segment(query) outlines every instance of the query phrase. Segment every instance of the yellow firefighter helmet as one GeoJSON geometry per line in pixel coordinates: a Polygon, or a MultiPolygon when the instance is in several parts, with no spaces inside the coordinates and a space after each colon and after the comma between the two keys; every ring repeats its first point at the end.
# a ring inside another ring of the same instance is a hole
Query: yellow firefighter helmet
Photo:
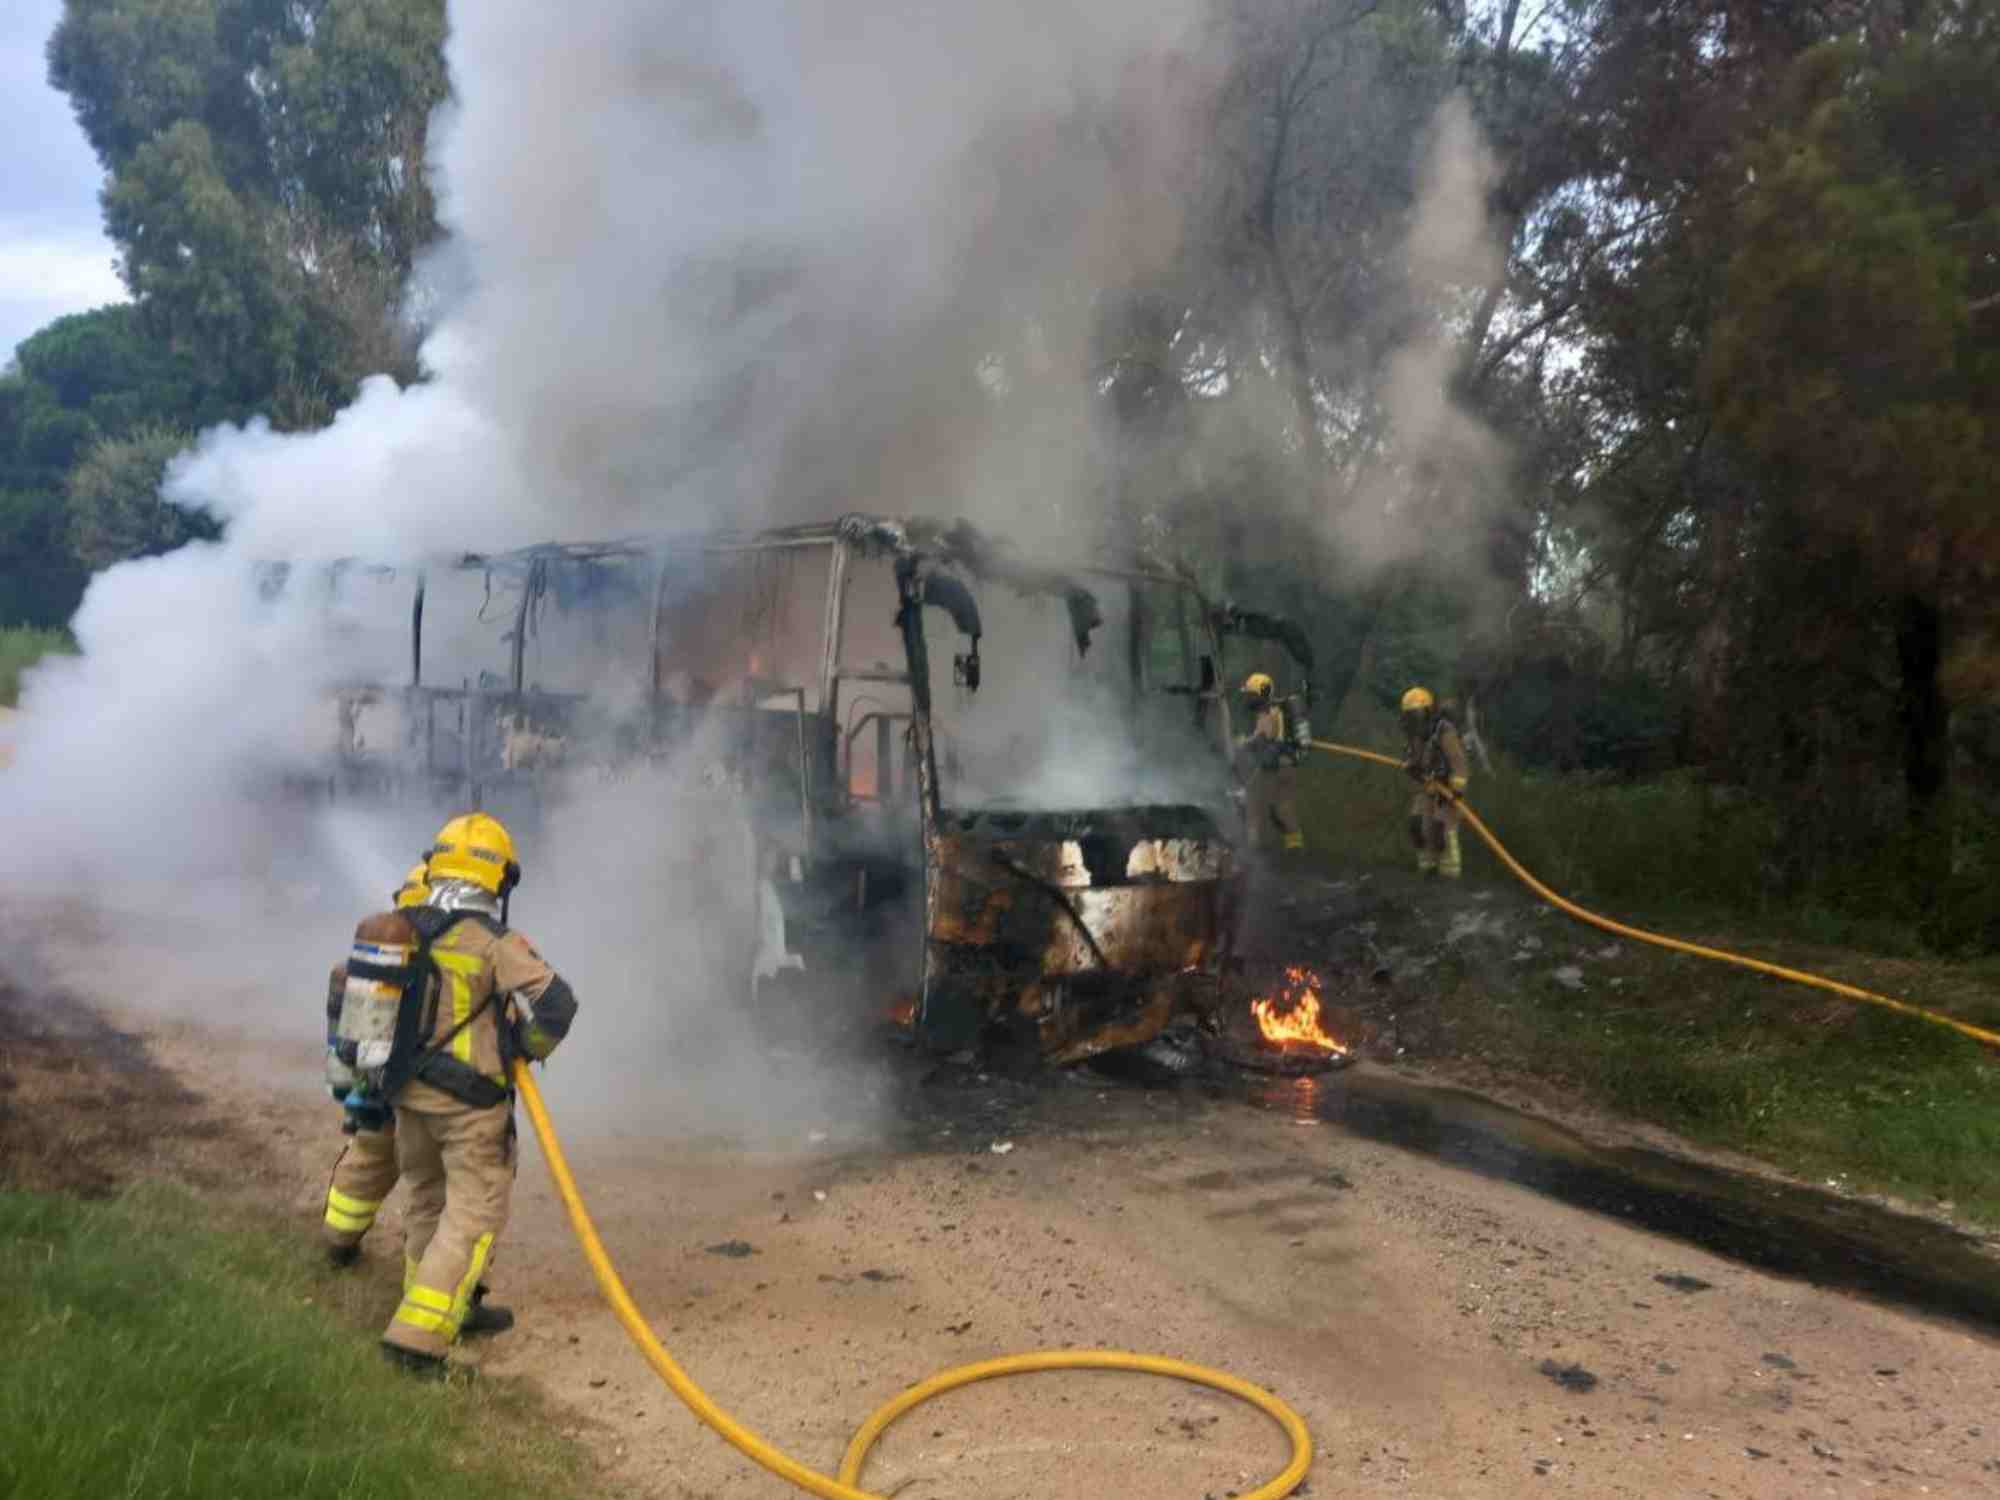
{"type": "Polygon", "coordinates": [[[1261,701],[1267,700],[1273,695],[1275,688],[1274,680],[1267,674],[1258,671],[1248,676],[1243,684],[1242,691],[1244,695],[1261,701]]]}
{"type": "Polygon", "coordinates": [[[486,813],[473,813],[450,819],[439,832],[429,852],[428,869],[430,880],[457,879],[468,881],[498,895],[507,895],[519,881],[521,872],[509,831],[496,819],[486,813]]]}
{"type": "Polygon", "coordinates": [[[1435,707],[1434,695],[1427,689],[1421,686],[1413,686],[1406,691],[1401,700],[1401,710],[1404,714],[1427,712],[1435,707]]]}
{"type": "Polygon", "coordinates": [[[428,900],[430,892],[428,882],[429,876],[426,864],[420,862],[410,867],[394,897],[394,904],[398,909],[422,905],[428,900]]]}

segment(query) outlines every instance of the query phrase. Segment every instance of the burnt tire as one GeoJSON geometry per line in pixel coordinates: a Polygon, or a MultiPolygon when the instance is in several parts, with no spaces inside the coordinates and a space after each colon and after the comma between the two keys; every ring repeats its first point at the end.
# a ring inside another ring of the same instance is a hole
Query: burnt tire
{"type": "Polygon", "coordinates": [[[1202,1074],[1207,1059],[1195,1035],[1170,1034],[1157,1037],[1143,1044],[1102,1054],[1089,1061],[1091,1069],[1106,1076],[1154,1087],[1178,1085],[1202,1074]]]}

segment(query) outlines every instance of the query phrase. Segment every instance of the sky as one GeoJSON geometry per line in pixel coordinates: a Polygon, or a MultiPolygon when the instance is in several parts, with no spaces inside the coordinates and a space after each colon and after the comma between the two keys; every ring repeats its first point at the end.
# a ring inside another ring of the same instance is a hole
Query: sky
{"type": "Polygon", "coordinates": [[[63,0],[0,0],[0,367],[11,361],[17,344],[56,317],[126,299],[113,265],[114,250],[103,234],[97,197],[103,174],[72,114],[68,99],[47,85],[44,47],[61,14],[63,0]]]}

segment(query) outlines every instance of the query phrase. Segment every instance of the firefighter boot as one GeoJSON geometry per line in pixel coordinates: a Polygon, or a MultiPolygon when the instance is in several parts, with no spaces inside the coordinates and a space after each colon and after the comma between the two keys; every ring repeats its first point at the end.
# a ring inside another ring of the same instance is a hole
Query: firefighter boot
{"type": "Polygon", "coordinates": [[[507,1331],[514,1326],[515,1319],[509,1307],[487,1303],[488,1288],[483,1282],[475,1287],[472,1304],[460,1329],[460,1337],[492,1335],[507,1331]]]}
{"type": "Polygon", "coordinates": [[[330,1244],[325,1247],[329,1265],[336,1269],[350,1268],[358,1262],[361,1254],[361,1246],[358,1241],[350,1244],[330,1244]]]}
{"type": "Polygon", "coordinates": [[[1417,854],[1417,868],[1420,874],[1428,875],[1434,872],[1437,866],[1437,855],[1431,848],[1426,834],[1425,821],[1421,816],[1412,814],[1408,821],[1408,829],[1412,844],[1417,854]]]}
{"type": "Polygon", "coordinates": [[[1428,878],[1447,874],[1447,831],[1440,819],[1430,818],[1426,820],[1426,835],[1424,851],[1420,856],[1420,869],[1428,878]]]}

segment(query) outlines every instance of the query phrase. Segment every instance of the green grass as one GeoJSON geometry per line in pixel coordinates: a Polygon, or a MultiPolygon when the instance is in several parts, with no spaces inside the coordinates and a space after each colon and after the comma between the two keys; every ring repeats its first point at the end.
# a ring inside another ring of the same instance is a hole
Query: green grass
{"type": "Polygon", "coordinates": [[[1554,983],[1545,965],[1496,979],[1501,964],[1460,958],[1442,981],[1453,1014],[1453,1049],[1514,1077],[1538,1080],[1554,1095],[1587,1100],[1623,1116],[1663,1125],[1696,1142],[1745,1152],[1800,1174],[1924,1202],[1949,1202],[1966,1219],[2000,1226],[2000,1065],[1978,1045],[1942,1028],[1689,958],[1624,945],[1616,964],[1590,968],[1590,990],[1577,994],[1554,983]],[[1622,980],[1615,990],[1601,976],[1609,971],[1622,980]]]}
{"type": "Polygon", "coordinates": [[[46,655],[53,653],[74,653],[75,644],[65,631],[22,626],[0,627],[0,706],[14,706],[17,702],[22,674],[46,655]]]}
{"type": "MultiPolygon", "coordinates": [[[[1666,1127],[1700,1143],[1743,1151],[1790,1170],[1921,1201],[1946,1200],[1969,1219],[2000,1226],[2000,1056],[1949,1030],[1830,994],[1615,938],[1564,918],[1529,916],[1537,903],[1467,829],[1465,893],[1493,890],[1514,931],[1531,931],[1546,941],[1545,961],[1511,963],[1512,939],[1456,944],[1428,979],[1447,1019],[1436,1063],[1495,1070],[1525,1087],[1666,1127]],[[1581,960],[1589,988],[1575,993],[1550,977],[1556,964],[1617,942],[1613,961],[1581,960]]],[[[1764,811],[1739,803],[1724,805],[1687,780],[1617,787],[1523,776],[1505,770],[1474,778],[1469,800],[1520,862],[1559,893],[1616,920],[1848,982],[2000,1031],[2000,958],[1948,959],[1927,945],[1921,924],[1899,911],[1781,895],[1765,864],[1767,840],[1782,833],[1764,811]]],[[[1420,924],[1423,901],[1463,897],[1413,880],[1404,826],[1410,784],[1383,768],[1321,755],[1302,777],[1301,812],[1313,850],[1333,875],[1374,867],[1390,892],[1406,881],[1410,902],[1391,901],[1385,922],[1420,924]]],[[[1382,933],[1381,942],[1407,941],[1412,933],[1382,933]]]]}
{"type": "Polygon", "coordinates": [[[16,1192],[0,1193],[0,1335],[9,1351],[0,1380],[0,1494],[60,1500],[136,1495],[171,1500],[252,1496],[517,1500],[552,1500],[578,1494],[572,1477],[588,1465],[555,1436],[530,1395],[498,1382],[413,1383],[380,1360],[372,1327],[354,1314],[367,1285],[319,1270],[313,1243],[259,1228],[215,1226],[215,1209],[180,1191],[149,1189],[107,1203],[16,1192]]]}

